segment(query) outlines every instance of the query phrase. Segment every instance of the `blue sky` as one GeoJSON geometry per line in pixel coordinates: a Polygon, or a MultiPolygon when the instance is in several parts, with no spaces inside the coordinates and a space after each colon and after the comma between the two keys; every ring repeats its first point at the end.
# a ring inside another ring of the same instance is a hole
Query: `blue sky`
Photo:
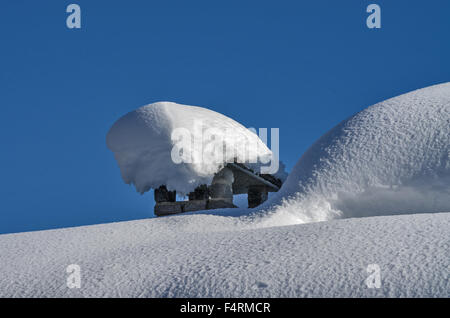
{"type": "Polygon", "coordinates": [[[140,195],[122,182],[117,164],[105,144],[106,133],[114,121],[127,112],[149,103],[164,100],[207,107],[231,117],[249,127],[280,127],[281,158],[290,170],[303,152],[320,136],[339,122],[371,104],[411,90],[450,80],[450,2],[446,0],[418,1],[405,0],[387,1],[194,1],[32,1],[2,1],[0,5],[0,138],[2,147],[0,161],[2,179],[0,183],[0,233],[7,233],[145,218],[152,216],[152,194],[140,195]],[[71,3],[79,4],[82,11],[82,30],[71,30],[66,27],[66,7],[71,3]],[[382,29],[371,30],[366,27],[366,6],[375,2],[381,6],[382,29]]]}

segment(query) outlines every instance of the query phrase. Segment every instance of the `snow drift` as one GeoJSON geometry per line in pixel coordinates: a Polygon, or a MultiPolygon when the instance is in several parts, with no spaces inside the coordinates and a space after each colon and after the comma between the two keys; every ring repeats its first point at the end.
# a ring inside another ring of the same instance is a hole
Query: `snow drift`
{"type": "MultiPolygon", "coordinates": [[[[185,194],[192,191],[200,184],[210,184],[215,173],[219,171],[227,162],[237,161],[243,163],[248,163],[253,169],[258,169],[272,160],[272,153],[257,135],[229,117],[202,107],[183,105],[170,102],[158,102],[140,108],[125,115],[114,124],[108,133],[106,140],[108,148],[112,151],[119,165],[124,183],[135,185],[137,191],[143,193],[151,189],[157,188],[161,185],[166,185],[169,190],[175,190],[185,194]],[[175,162],[172,158],[173,150],[180,150],[183,157],[183,162],[175,162]],[[216,158],[214,154],[221,155],[216,158]]],[[[283,181],[286,177],[285,172],[281,169],[277,175],[283,181]]]]}
{"type": "Polygon", "coordinates": [[[271,212],[272,217],[269,224],[299,223],[328,220],[334,218],[413,213],[450,211],[450,82],[414,91],[385,101],[372,106],[344,121],[324,135],[305,152],[289,175],[280,192],[264,205],[264,209],[271,212]]]}
{"type": "Polygon", "coordinates": [[[439,213],[350,219],[289,226],[245,230],[232,224],[235,219],[208,215],[181,215],[169,217],[27,233],[0,235],[0,297],[299,297],[446,297],[450,295],[449,267],[450,213],[439,213]],[[72,263],[81,267],[81,288],[67,288],[68,273],[66,269],[72,263]],[[381,288],[368,288],[366,281],[370,274],[367,270],[369,264],[378,264],[381,271],[381,288]]]}

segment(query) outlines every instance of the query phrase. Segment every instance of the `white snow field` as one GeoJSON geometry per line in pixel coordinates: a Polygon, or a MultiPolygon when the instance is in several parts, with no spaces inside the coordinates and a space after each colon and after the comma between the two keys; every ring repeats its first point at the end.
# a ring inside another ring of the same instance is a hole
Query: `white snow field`
{"type": "Polygon", "coordinates": [[[384,297],[450,297],[449,268],[450,213],[359,218],[268,228],[254,228],[240,224],[235,218],[206,215],[182,215],[152,219],[0,236],[0,297],[384,297]],[[70,264],[79,264],[81,271],[81,289],[68,289],[66,267],[70,264]],[[367,271],[368,264],[377,264],[380,268],[381,288],[368,288],[365,281],[371,275],[367,271]]]}
{"type": "MultiPolygon", "coordinates": [[[[261,207],[253,209],[232,209],[204,211],[161,218],[0,236],[0,297],[307,297],[450,297],[450,291],[450,82],[411,92],[372,106],[343,122],[319,139],[299,160],[280,191],[261,207]],[[81,269],[81,289],[69,289],[66,285],[66,266],[77,263],[81,269]],[[377,288],[369,288],[365,281],[371,274],[366,269],[374,264],[380,268],[381,285],[377,288]]],[[[149,127],[136,125],[136,143],[125,148],[132,138],[117,142],[121,137],[120,129],[115,133],[113,149],[125,181],[134,184],[140,193],[152,187],[149,162],[145,139],[139,139],[141,129],[146,134],[149,127]],[[142,167],[139,159],[143,155],[142,167]]],[[[136,112],[123,117],[131,116],[130,123],[136,123],[136,112]]],[[[182,176],[192,176],[192,170],[188,173],[177,171],[182,176]]],[[[168,181],[155,177],[153,181],[168,181]]],[[[178,182],[174,174],[170,179],[178,182]]],[[[168,104],[162,106],[164,113],[168,104]]]]}

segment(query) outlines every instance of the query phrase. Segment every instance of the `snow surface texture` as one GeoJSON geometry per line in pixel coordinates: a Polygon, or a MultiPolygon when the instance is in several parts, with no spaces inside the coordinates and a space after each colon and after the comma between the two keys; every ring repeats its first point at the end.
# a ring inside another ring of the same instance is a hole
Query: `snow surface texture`
{"type": "Polygon", "coordinates": [[[0,236],[0,297],[385,297],[450,297],[449,271],[450,213],[358,218],[271,228],[254,228],[250,225],[239,224],[238,219],[207,215],[183,215],[154,219],[0,236]],[[81,269],[81,289],[69,289],[66,284],[68,264],[78,264],[81,269]],[[366,281],[370,274],[366,271],[369,264],[379,264],[381,279],[380,289],[368,288],[366,281]]]}
{"type": "MultiPolygon", "coordinates": [[[[450,84],[442,84],[409,93],[372,106],[342,123],[321,138],[302,156],[283,186],[261,209],[230,209],[205,211],[155,219],[19,234],[0,235],[0,297],[69,297],[319,297],[450,297],[450,246],[449,157],[450,84]],[[66,267],[77,263],[81,268],[81,289],[68,289],[66,267]],[[381,288],[370,288],[366,285],[367,267],[376,263],[381,271],[381,288]],[[329,222],[298,224],[325,220],[329,222]]],[[[150,186],[145,179],[135,179],[143,172],[150,171],[145,153],[147,141],[138,138],[150,128],[143,123],[136,126],[136,140],[130,139],[113,145],[125,179],[144,189],[150,186]],[[129,141],[136,150],[142,145],[143,167],[131,163],[139,160],[133,152],[127,160],[126,146],[129,141]]],[[[131,113],[120,120],[136,124],[138,113],[131,113]]],[[[165,113],[160,125],[167,125],[165,113]]]]}
{"type": "MultiPolygon", "coordinates": [[[[215,173],[219,171],[227,162],[233,162],[235,158],[241,163],[248,163],[251,168],[259,170],[260,166],[268,166],[273,154],[257,135],[229,117],[202,107],[182,105],[170,102],[158,102],[140,108],[125,115],[114,124],[108,133],[106,141],[108,148],[112,151],[119,165],[124,182],[128,184],[134,184],[140,194],[165,184],[169,190],[176,190],[181,194],[186,194],[192,191],[200,184],[210,184],[215,173]],[[183,155],[192,162],[175,163],[172,159],[172,151],[175,146],[183,150],[183,155]],[[214,157],[207,157],[221,148],[222,154],[217,161],[214,157]],[[176,131],[181,135],[172,135],[176,131]],[[187,137],[182,133],[190,134],[187,137]]],[[[282,168],[276,176],[283,180],[287,175],[282,168]]]]}
{"type": "Polygon", "coordinates": [[[430,212],[443,212],[450,211],[450,82],[421,89],[381,102],[362,111],[344,121],[324,135],[305,152],[289,175],[281,190],[263,206],[274,216],[272,221],[278,225],[330,220],[336,218],[430,212]]]}

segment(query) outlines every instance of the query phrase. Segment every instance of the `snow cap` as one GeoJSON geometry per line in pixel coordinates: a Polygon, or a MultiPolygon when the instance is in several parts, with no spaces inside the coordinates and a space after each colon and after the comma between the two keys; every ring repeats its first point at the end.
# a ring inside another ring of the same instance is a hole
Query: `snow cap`
{"type": "Polygon", "coordinates": [[[143,193],[153,188],[157,188],[162,185],[166,185],[169,190],[176,190],[183,195],[193,191],[199,184],[210,184],[214,175],[227,163],[236,160],[242,163],[250,163],[254,169],[271,160],[272,153],[256,134],[231,118],[211,110],[200,107],[183,105],[171,102],[157,102],[140,108],[125,115],[115,122],[107,134],[106,141],[108,147],[113,153],[119,165],[122,177],[125,183],[135,185],[137,191],[143,193]]]}

